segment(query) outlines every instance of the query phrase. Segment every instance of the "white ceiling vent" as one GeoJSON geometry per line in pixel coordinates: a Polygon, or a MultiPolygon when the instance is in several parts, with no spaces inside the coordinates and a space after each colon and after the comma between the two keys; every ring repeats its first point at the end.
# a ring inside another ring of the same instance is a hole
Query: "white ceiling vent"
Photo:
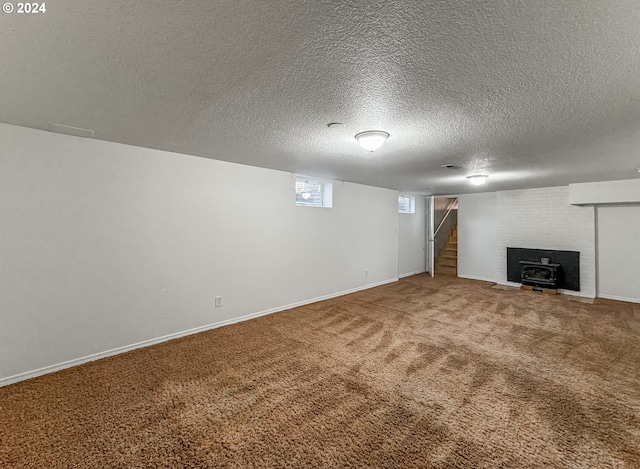
{"type": "Polygon", "coordinates": [[[58,124],[52,123],[51,126],[53,132],[69,135],[86,138],[93,138],[94,130],[75,127],[58,124]]]}

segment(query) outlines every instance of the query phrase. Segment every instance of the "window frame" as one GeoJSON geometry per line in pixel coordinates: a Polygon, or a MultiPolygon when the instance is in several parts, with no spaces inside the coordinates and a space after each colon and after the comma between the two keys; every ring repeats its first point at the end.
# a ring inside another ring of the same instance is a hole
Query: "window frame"
{"type": "Polygon", "coordinates": [[[398,196],[398,213],[401,214],[415,214],[415,196],[410,194],[403,193],[399,193],[398,196]],[[405,198],[409,199],[408,207],[407,210],[401,210],[400,204],[400,200],[401,198],[405,198]]]}
{"type": "Polygon", "coordinates": [[[294,201],[296,206],[305,207],[328,208],[333,208],[333,182],[323,179],[301,175],[295,175],[294,180],[294,201]],[[299,201],[297,195],[299,193],[298,188],[298,183],[306,183],[304,184],[315,183],[320,185],[321,199],[320,204],[311,202],[299,201]]]}

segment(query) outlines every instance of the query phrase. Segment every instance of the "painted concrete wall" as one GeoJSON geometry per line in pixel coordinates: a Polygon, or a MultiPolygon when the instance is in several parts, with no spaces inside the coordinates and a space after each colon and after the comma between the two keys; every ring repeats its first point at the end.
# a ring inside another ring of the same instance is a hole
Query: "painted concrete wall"
{"type": "Polygon", "coordinates": [[[399,275],[401,277],[426,271],[425,255],[426,217],[426,204],[424,196],[415,196],[415,213],[411,214],[400,213],[398,221],[399,275]]]}
{"type": "Polygon", "coordinates": [[[496,281],[497,277],[496,250],[497,243],[496,192],[491,193],[465,194],[458,196],[458,276],[468,278],[491,281],[496,281]]]}
{"type": "Polygon", "coordinates": [[[57,134],[0,124],[0,365],[0,379],[24,373],[193,329],[202,327],[396,279],[398,274],[397,191],[347,183],[334,183],[333,209],[299,207],[294,204],[294,176],[286,173],[189,156],[57,134]],[[214,309],[214,296],[222,294],[224,305],[214,309]]]}
{"type": "Polygon", "coordinates": [[[600,297],[640,303],[640,204],[629,205],[597,206],[598,269],[598,296],[600,297]]]}

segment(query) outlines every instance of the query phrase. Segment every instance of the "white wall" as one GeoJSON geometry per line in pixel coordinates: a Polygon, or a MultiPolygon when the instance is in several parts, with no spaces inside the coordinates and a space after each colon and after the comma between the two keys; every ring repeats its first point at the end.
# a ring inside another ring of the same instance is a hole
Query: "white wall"
{"type": "Polygon", "coordinates": [[[582,207],[569,205],[569,186],[496,192],[498,238],[496,254],[498,278],[499,283],[507,283],[506,247],[580,251],[580,292],[565,291],[564,293],[591,297],[595,297],[596,289],[595,245],[595,216],[593,207],[582,207]]]}
{"type": "Polygon", "coordinates": [[[497,219],[496,192],[491,193],[465,194],[458,196],[458,276],[468,278],[491,281],[496,281],[497,277],[496,251],[497,241],[497,219]]]}
{"type": "Polygon", "coordinates": [[[640,204],[629,205],[607,206],[597,206],[598,268],[598,296],[600,297],[640,303],[640,204]]]}
{"type": "Polygon", "coordinates": [[[415,196],[415,213],[411,214],[399,213],[398,226],[399,262],[399,276],[401,277],[424,272],[426,271],[425,248],[426,224],[426,205],[424,196],[415,196]]]}
{"type": "Polygon", "coordinates": [[[346,183],[334,183],[334,209],[294,206],[294,179],[292,174],[183,155],[62,135],[0,124],[0,384],[28,376],[31,371],[70,361],[192,329],[396,279],[398,270],[397,191],[346,183]],[[214,309],[214,295],[224,296],[224,307],[214,309]]]}

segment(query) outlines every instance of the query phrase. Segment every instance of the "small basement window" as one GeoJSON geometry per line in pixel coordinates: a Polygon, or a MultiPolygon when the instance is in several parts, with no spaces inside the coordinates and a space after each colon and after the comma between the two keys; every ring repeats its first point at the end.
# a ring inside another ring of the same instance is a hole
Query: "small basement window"
{"type": "Polygon", "coordinates": [[[305,206],[325,207],[330,208],[332,207],[332,192],[333,184],[326,181],[297,176],[295,180],[295,197],[296,205],[305,206]]]}
{"type": "Polygon", "coordinates": [[[398,213],[415,213],[415,196],[400,194],[398,198],[398,213]]]}

